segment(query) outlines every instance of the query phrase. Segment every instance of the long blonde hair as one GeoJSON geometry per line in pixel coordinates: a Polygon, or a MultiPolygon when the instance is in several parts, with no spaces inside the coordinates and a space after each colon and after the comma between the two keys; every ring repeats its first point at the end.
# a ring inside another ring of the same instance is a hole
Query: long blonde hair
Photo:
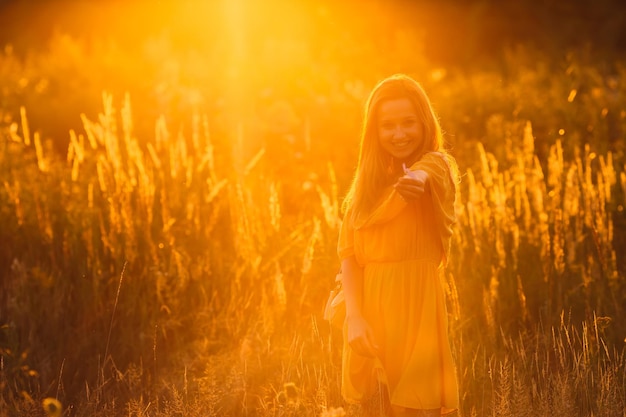
{"type": "Polygon", "coordinates": [[[435,151],[446,153],[443,144],[443,137],[441,128],[428,97],[420,84],[410,77],[404,74],[396,74],[382,80],[374,87],[367,100],[361,137],[357,168],[350,188],[342,204],[344,212],[351,209],[353,222],[359,215],[370,213],[380,198],[385,188],[391,184],[399,174],[399,167],[394,164],[392,157],[383,150],[379,143],[377,129],[377,113],[382,102],[393,99],[406,98],[410,100],[415,109],[422,128],[423,145],[416,154],[413,163],[420,159],[427,152],[435,151]]]}

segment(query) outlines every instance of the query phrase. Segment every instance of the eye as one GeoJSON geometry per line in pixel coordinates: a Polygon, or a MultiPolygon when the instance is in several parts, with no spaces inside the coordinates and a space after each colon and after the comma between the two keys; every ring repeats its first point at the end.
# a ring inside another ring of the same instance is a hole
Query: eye
{"type": "Polygon", "coordinates": [[[402,124],[404,128],[413,127],[417,122],[417,120],[415,119],[405,119],[402,124]]]}
{"type": "Polygon", "coordinates": [[[386,130],[393,129],[393,123],[389,122],[383,122],[380,124],[380,128],[386,130]]]}

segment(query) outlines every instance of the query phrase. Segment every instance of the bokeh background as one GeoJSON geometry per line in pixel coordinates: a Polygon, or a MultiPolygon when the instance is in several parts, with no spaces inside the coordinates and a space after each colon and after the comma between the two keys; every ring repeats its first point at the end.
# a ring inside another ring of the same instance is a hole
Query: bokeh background
{"type": "MultiPolygon", "coordinates": [[[[141,114],[138,118],[139,127],[151,130],[152,119],[163,114],[183,113],[196,109],[212,113],[223,106],[232,106],[241,112],[254,112],[274,100],[286,99],[302,114],[321,96],[343,93],[345,83],[361,84],[366,91],[377,79],[397,70],[415,74],[426,83],[453,72],[498,71],[501,84],[514,77],[517,67],[545,65],[545,71],[562,76],[568,57],[592,63],[607,77],[616,73],[615,60],[624,54],[626,23],[624,2],[613,0],[569,2],[563,1],[418,1],[250,1],[105,1],[1,0],[0,40],[31,68],[36,68],[42,80],[30,80],[9,99],[4,94],[5,108],[27,105],[32,122],[64,150],[68,127],[80,124],[79,113],[94,114],[100,109],[100,96],[103,89],[121,98],[128,91],[141,114]],[[426,76],[426,72],[441,68],[441,73],[426,76]],[[46,109],[54,107],[54,116],[46,109]]],[[[466,133],[480,139],[483,121],[477,120],[466,133]]],[[[477,116],[488,117],[491,110],[477,116]]],[[[477,90],[490,88],[477,85],[477,90]]]]}
{"type": "Polygon", "coordinates": [[[0,415],[155,416],[358,416],[364,409],[343,403],[339,386],[341,333],[323,320],[322,311],[339,263],[334,250],[342,215],[339,208],[356,163],[364,101],[377,80],[401,71],[419,79],[431,98],[462,174],[452,260],[443,278],[448,298],[451,339],[461,387],[461,416],[622,416],[626,405],[626,380],[624,368],[626,285],[626,181],[624,147],[626,123],[626,4],[619,0],[570,1],[420,0],[307,1],[251,0],[107,1],[0,0],[0,415]]]}

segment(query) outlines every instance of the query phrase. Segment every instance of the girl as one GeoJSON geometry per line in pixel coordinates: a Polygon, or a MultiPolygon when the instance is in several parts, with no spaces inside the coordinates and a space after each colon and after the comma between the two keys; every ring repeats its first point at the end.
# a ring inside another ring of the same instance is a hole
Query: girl
{"type": "Polygon", "coordinates": [[[447,260],[453,224],[455,220],[454,206],[456,194],[457,172],[455,160],[444,150],[441,129],[427,96],[419,84],[407,75],[399,74],[383,80],[372,91],[367,102],[358,163],[351,187],[343,203],[344,217],[338,244],[338,252],[341,262],[347,315],[344,324],[344,344],[342,358],[342,394],[349,403],[363,403],[379,391],[393,416],[437,416],[453,412],[458,408],[458,391],[453,361],[447,335],[447,316],[440,274],[447,260]]]}

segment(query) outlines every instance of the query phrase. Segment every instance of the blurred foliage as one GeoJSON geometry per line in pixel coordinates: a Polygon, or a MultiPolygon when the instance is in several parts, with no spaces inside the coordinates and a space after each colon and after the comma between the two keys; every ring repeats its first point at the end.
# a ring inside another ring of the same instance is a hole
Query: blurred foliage
{"type": "Polygon", "coordinates": [[[135,102],[135,130],[140,137],[153,136],[153,121],[162,114],[173,124],[191,110],[212,115],[235,114],[244,120],[261,119],[273,104],[286,102],[298,117],[289,129],[307,122],[312,128],[340,138],[353,135],[363,98],[376,81],[393,72],[409,72],[426,85],[454,143],[476,138],[495,151],[486,121],[501,118],[504,124],[531,120],[544,151],[564,129],[568,144],[597,143],[607,130],[605,149],[613,149],[623,130],[618,99],[623,71],[617,63],[624,34],[622,3],[614,0],[572,2],[518,1],[400,1],[389,4],[373,0],[357,3],[362,19],[351,18],[356,3],[298,2],[288,5],[276,0],[261,3],[243,1],[239,17],[219,2],[148,3],[139,0],[127,4],[92,2],[77,4],[61,1],[7,2],[2,39],[12,52],[5,51],[2,63],[2,109],[14,121],[21,105],[28,107],[31,123],[63,153],[69,140],[68,129],[79,125],[81,112],[94,117],[100,107],[102,90],[121,98],[128,91],[135,102]],[[344,114],[343,120],[328,120],[329,115],[344,114]],[[466,89],[468,73],[473,77],[471,90],[466,89]],[[577,96],[570,104],[567,100],[573,90],[577,96]]]}

